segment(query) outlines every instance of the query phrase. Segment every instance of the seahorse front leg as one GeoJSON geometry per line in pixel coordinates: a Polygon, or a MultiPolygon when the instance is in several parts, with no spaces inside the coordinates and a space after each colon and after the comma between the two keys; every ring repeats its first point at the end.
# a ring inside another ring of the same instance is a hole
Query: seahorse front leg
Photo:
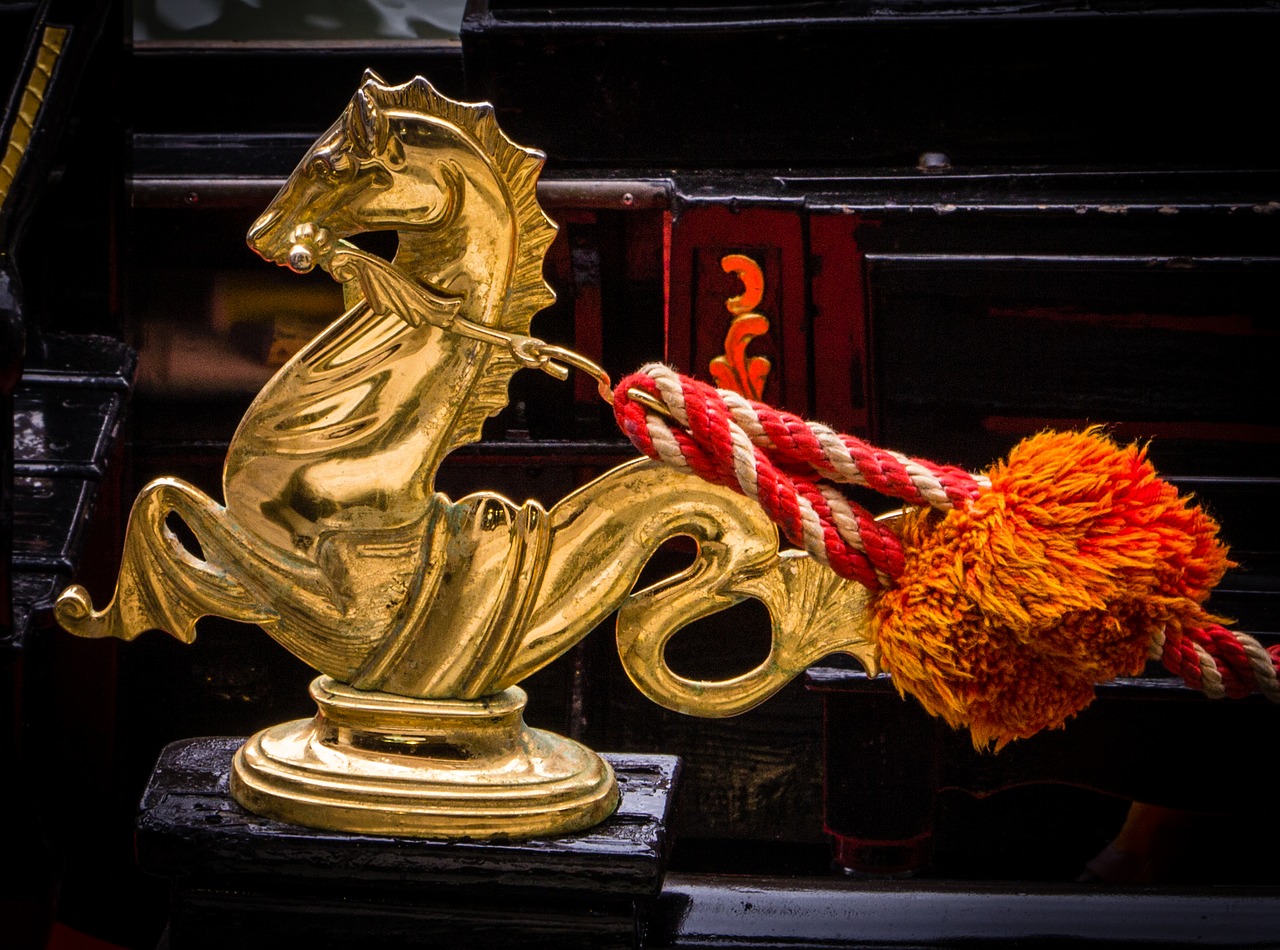
{"type": "Polygon", "coordinates": [[[252,550],[253,540],[241,537],[221,506],[185,481],[168,477],[155,480],[142,489],[131,511],[115,596],[103,610],[95,610],[88,592],[78,584],[68,587],[55,604],[56,620],[70,633],[87,638],[114,637],[129,641],[146,629],[160,629],[187,643],[194,641],[196,620],[211,614],[256,624],[275,619],[276,612],[264,606],[236,577],[236,562],[219,563],[217,555],[227,551],[252,550]],[[201,543],[204,559],[186,549],[164,521],[171,512],[182,519],[201,543]]]}

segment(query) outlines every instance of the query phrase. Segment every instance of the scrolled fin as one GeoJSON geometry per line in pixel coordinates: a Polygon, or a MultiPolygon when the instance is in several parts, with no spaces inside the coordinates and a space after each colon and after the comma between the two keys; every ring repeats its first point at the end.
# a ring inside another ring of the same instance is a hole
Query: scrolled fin
{"type": "Polygon", "coordinates": [[[164,522],[170,512],[178,515],[207,545],[233,554],[250,540],[230,537],[223,508],[189,484],[173,477],[151,481],[139,494],[130,516],[115,597],[103,610],[95,610],[87,590],[75,584],[61,594],[54,608],[57,621],[69,632],[82,637],[131,640],[144,630],[161,629],[185,643],[194,641],[196,621],[202,616],[217,615],[244,622],[263,624],[277,619],[276,612],[262,605],[260,595],[239,582],[236,571],[197,557],[186,549],[164,522]],[[222,544],[215,539],[228,535],[222,544]]]}

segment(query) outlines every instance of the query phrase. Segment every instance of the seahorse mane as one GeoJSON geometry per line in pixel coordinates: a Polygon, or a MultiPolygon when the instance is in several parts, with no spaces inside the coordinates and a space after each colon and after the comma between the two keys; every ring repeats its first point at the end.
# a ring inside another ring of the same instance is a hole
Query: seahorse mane
{"type": "MultiPolygon", "coordinates": [[[[546,156],[538,150],[524,148],[511,141],[499,127],[490,103],[461,103],[443,95],[421,76],[394,87],[375,83],[365,87],[381,109],[420,113],[442,119],[473,138],[503,188],[512,217],[514,252],[505,293],[486,323],[507,332],[528,335],[533,315],[553,303],[556,296],[543,277],[543,260],[558,230],[538,204],[535,186],[546,156]]],[[[504,348],[494,346],[455,427],[449,449],[479,439],[484,420],[506,407],[508,378],[521,366],[504,348]]]]}

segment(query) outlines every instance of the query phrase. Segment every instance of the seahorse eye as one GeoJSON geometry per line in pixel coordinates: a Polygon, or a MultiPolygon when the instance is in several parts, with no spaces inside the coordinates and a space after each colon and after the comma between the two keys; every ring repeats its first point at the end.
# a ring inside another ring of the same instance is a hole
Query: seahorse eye
{"type": "Polygon", "coordinates": [[[359,171],[361,163],[346,150],[336,151],[326,151],[315,154],[307,165],[306,174],[314,181],[322,181],[332,185],[352,181],[359,171]]]}

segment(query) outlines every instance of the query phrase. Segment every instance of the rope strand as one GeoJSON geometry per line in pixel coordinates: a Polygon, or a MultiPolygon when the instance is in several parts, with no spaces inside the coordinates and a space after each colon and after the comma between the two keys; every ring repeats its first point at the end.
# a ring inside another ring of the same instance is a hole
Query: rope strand
{"type": "Polygon", "coordinates": [[[1273,702],[1280,702],[1280,644],[1267,650],[1252,636],[1214,624],[1203,629],[1189,629],[1176,636],[1165,639],[1160,646],[1158,658],[1169,672],[1182,678],[1189,687],[1202,691],[1211,698],[1241,698],[1257,691],[1273,702]]]}

